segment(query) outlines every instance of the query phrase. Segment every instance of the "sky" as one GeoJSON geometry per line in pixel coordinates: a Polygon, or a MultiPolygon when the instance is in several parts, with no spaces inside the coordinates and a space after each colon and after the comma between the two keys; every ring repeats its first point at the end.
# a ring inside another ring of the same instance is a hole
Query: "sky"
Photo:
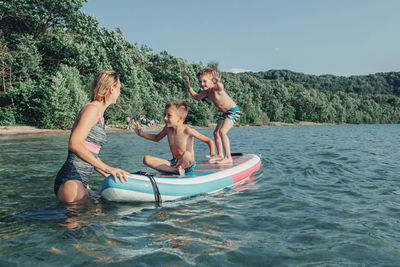
{"type": "Polygon", "coordinates": [[[284,69],[314,75],[330,74],[340,76],[364,75],[382,72],[400,71],[400,0],[238,0],[112,0],[90,0],[83,6],[82,11],[97,18],[101,27],[113,30],[120,26],[126,40],[133,44],[146,45],[153,49],[153,53],[166,51],[173,56],[186,59],[190,63],[200,63],[218,62],[220,70],[233,72],[248,71],[267,71],[273,69],[284,69]]]}

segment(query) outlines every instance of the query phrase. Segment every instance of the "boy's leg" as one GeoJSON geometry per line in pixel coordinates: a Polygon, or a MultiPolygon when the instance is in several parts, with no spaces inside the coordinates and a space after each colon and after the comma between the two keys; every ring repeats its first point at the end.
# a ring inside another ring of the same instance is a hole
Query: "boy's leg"
{"type": "Polygon", "coordinates": [[[225,157],[221,160],[216,163],[228,163],[232,162],[231,152],[230,147],[230,142],[227,133],[233,126],[234,125],[233,121],[229,119],[226,119],[222,121],[222,125],[219,131],[219,134],[221,138],[223,148],[225,153],[225,157]]]}
{"type": "Polygon", "coordinates": [[[214,160],[218,160],[223,158],[224,157],[223,152],[223,147],[222,140],[220,134],[220,129],[222,128],[224,120],[219,120],[217,125],[214,131],[214,136],[215,142],[217,149],[218,154],[215,156],[211,158],[214,160]]]}
{"type": "Polygon", "coordinates": [[[151,156],[147,155],[143,158],[143,163],[148,166],[162,172],[174,173],[178,173],[178,169],[176,167],[172,167],[170,162],[167,160],[151,156]]]}

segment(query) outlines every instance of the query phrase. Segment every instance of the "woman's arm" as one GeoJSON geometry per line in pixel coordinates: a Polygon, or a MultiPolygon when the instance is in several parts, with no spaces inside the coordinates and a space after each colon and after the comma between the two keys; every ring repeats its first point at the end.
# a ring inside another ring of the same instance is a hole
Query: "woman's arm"
{"type": "MultiPolygon", "coordinates": [[[[107,177],[111,175],[110,173],[107,173],[101,170],[102,169],[95,168],[95,170],[105,177],[107,177]]],[[[98,157],[97,159],[101,161],[100,157],[99,159],[98,157]]]]}
{"type": "Polygon", "coordinates": [[[85,161],[92,165],[97,170],[102,174],[109,174],[114,176],[115,182],[118,176],[122,183],[122,178],[127,181],[126,177],[130,174],[129,173],[120,169],[111,167],[104,163],[98,158],[95,157],[83,144],[90,131],[91,128],[96,124],[99,117],[99,111],[97,107],[93,105],[87,105],[82,112],[81,116],[76,126],[72,131],[69,142],[69,150],[85,161]]]}
{"type": "Polygon", "coordinates": [[[107,177],[111,174],[107,173],[106,173],[101,170],[97,168],[95,168],[95,170],[105,177],[107,177]]]}

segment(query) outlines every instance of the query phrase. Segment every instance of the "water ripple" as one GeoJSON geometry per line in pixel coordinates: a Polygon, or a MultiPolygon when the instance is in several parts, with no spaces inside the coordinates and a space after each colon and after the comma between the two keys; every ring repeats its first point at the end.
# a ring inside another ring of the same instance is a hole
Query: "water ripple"
{"type": "MultiPolygon", "coordinates": [[[[32,266],[36,265],[91,266],[103,265],[128,266],[134,265],[231,266],[360,266],[400,266],[400,192],[399,188],[400,154],[398,147],[400,125],[342,125],[336,126],[269,127],[239,127],[229,131],[233,152],[254,153],[262,156],[262,170],[242,184],[212,195],[203,195],[175,202],[165,202],[160,208],[154,204],[114,203],[102,200],[95,191],[89,201],[76,205],[64,205],[57,202],[52,189],[55,174],[65,159],[68,134],[1,137],[0,164],[2,193],[0,197],[0,265],[32,266]]],[[[109,140],[101,155],[102,160],[111,165],[134,171],[143,170],[142,159],[144,153],[158,155],[168,158],[170,154],[167,142],[154,143],[145,141],[130,131],[109,133],[109,140]]],[[[200,158],[207,154],[207,146],[196,141],[196,157],[200,158]]],[[[95,174],[91,188],[98,189],[103,178],[95,174]]],[[[207,136],[212,136],[213,129],[198,129],[207,136]]]]}

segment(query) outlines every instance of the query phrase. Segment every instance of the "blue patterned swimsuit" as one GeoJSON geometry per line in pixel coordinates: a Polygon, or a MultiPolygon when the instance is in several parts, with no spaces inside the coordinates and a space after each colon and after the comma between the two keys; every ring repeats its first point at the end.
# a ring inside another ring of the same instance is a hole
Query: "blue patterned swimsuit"
{"type": "Polygon", "coordinates": [[[234,107],[222,114],[222,115],[219,120],[222,120],[229,119],[235,124],[240,117],[241,115],[241,111],[240,111],[238,106],[236,106],[234,107]]]}
{"type": "MultiPolygon", "coordinates": [[[[68,150],[68,156],[66,161],[57,174],[55,181],[54,187],[54,191],[57,196],[59,189],[63,184],[69,180],[76,180],[81,181],[85,188],[86,188],[89,183],[90,178],[93,172],[94,168],[93,166],[80,158],[72,152],[68,150]]],[[[84,145],[88,150],[92,152],[95,157],[98,157],[101,148],[106,142],[106,133],[101,119],[101,115],[99,115],[99,119],[95,125],[91,129],[87,137],[84,142],[84,145]]]]}

